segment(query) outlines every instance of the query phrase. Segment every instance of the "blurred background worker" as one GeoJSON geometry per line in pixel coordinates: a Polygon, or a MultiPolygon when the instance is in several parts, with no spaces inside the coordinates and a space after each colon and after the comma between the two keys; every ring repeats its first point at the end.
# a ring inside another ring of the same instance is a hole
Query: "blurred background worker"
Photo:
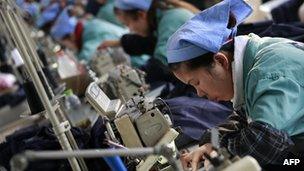
{"type": "Polygon", "coordinates": [[[128,1],[120,0],[115,0],[115,14],[120,21],[129,28],[132,34],[126,34],[119,40],[107,41],[101,44],[101,48],[116,46],[122,46],[126,53],[133,55],[147,54],[151,55],[151,58],[143,68],[147,75],[147,82],[151,83],[168,81],[172,81],[172,77],[166,68],[167,63],[166,58],[166,43],[169,37],[183,24],[189,19],[193,17],[193,13],[187,9],[170,6],[162,1],[152,0],[132,0],[128,1]]]}

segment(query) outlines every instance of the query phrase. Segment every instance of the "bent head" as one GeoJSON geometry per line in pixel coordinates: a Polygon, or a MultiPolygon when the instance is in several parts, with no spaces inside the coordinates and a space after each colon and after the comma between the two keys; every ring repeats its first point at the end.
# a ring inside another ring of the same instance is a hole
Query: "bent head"
{"type": "Polygon", "coordinates": [[[215,54],[211,53],[205,54],[199,57],[186,61],[177,63],[173,63],[169,64],[170,69],[171,69],[176,77],[184,83],[193,86],[196,90],[198,95],[202,97],[202,96],[206,96],[209,100],[218,101],[227,101],[232,99],[234,94],[231,64],[233,56],[230,52],[221,51],[215,54]]]}
{"type": "Polygon", "coordinates": [[[116,17],[117,17],[119,21],[129,28],[132,33],[138,34],[142,36],[147,36],[149,32],[149,31],[148,12],[143,10],[133,9],[135,10],[122,10],[117,8],[113,9],[115,10],[116,17]]]}

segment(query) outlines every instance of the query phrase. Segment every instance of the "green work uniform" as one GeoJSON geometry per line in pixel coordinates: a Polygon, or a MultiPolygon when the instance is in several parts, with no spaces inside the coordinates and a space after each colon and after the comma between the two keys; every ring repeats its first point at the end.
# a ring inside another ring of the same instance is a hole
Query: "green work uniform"
{"type": "Polygon", "coordinates": [[[281,38],[261,38],[253,34],[249,34],[250,39],[247,44],[243,60],[243,83],[246,108],[250,118],[254,121],[259,121],[267,123],[271,125],[275,128],[287,132],[289,136],[299,135],[304,133],[304,52],[304,45],[298,42],[294,42],[290,40],[281,38]]]}

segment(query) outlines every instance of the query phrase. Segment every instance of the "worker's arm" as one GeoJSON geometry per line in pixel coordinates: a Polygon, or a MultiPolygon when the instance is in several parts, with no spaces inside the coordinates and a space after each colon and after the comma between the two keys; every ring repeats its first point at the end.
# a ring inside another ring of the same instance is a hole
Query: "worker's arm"
{"type": "MultiPolygon", "coordinates": [[[[283,164],[279,163],[283,154],[286,154],[288,149],[293,143],[289,138],[289,137],[285,132],[275,129],[268,124],[260,122],[251,122],[248,126],[239,130],[231,130],[227,131],[228,129],[224,127],[220,126],[219,129],[221,129],[220,138],[220,142],[221,146],[227,148],[229,152],[235,155],[243,156],[250,155],[256,159],[261,165],[268,164],[283,164]]],[[[202,144],[210,142],[210,132],[208,132],[203,139],[202,144]]]]}
{"type": "Polygon", "coordinates": [[[122,36],[120,41],[121,45],[125,52],[129,54],[130,55],[141,55],[145,54],[149,55],[153,55],[154,50],[156,45],[156,38],[155,36],[151,36],[145,37],[135,34],[126,34],[122,36]]]}
{"type": "MultiPolygon", "coordinates": [[[[261,70],[251,71],[252,78],[247,81],[248,85],[245,89],[247,95],[246,99],[248,115],[252,121],[248,123],[243,115],[239,116],[235,115],[231,118],[230,118],[228,123],[219,126],[221,145],[233,153],[241,156],[250,155],[257,159],[262,164],[275,164],[280,161],[280,157],[281,157],[288,152],[288,148],[292,146],[293,142],[290,140],[290,136],[299,134],[301,123],[303,116],[302,110],[304,101],[298,97],[302,97],[304,91],[301,85],[296,81],[285,76],[274,73],[261,74],[261,70]]],[[[207,134],[202,143],[210,142],[207,134]]]]}
{"type": "Polygon", "coordinates": [[[146,54],[149,55],[153,55],[154,49],[155,49],[156,39],[154,36],[144,37],[141,36],[136,34],[126,34],[122,36],[120,40],[108,40],[104,41],[101,45],[99,45],[98,49],[105,49],[109,47],[119,47],[121,46],[126,53],[133,56],[146,54]]]}

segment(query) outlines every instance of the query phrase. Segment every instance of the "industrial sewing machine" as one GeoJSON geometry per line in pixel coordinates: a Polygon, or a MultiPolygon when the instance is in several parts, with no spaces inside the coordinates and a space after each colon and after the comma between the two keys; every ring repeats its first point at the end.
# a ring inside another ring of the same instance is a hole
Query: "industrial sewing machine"
{"type": "MultiPolygon", "coordinates": [[[[160,111],[151,100],[142,96],[137,96],[132,98],[124,104],[118,99],[114,100],[110,100],[104,92],[100,88],[96,82],[92,82],[88,87],[86,91],[86,97],[89,102],[98,112],[102,116],[110,120],[106,123],[108,138],[112,141],[119,144],[123,144],[125,148],[146,147],[151,147],[171,143],[178,136],[178,132],[171,128],[171,122],[169,117],[161,112],[160,111]]],[[[163,159],[156,156],[149,156],[146,158],[135,159],[139,162],[135,168],[139,171],[144,171],[148,170],[154,166],[164,162],[163,159]]]]}
{"type": "Polygon", "coordinates": [[[149,86],[145,82],[145,74],[144,72],[137,69],[132,68],[126,65],[118,65],[102,77],[99,84],[107,93],[112,95],[111,97],[120,99],[124,103],[131,99],[132,97],[144,94],[145,93],[149,90],[149,86]]]}
{"type": "Polygon", "coordinates": [[[102,50],[98,50],[93,54],[92,58],[89,63],[89,64],[91,68],[97,75],[99,77],[103,75],[108,73],[110,71],[116,66],[121,64],[126,65],[130,65],[130,57],[124,52],[122,48],[109,48],[102,50]]]}
{"type": "Polygon", "coordinates": [[[129,56],[125,54],[121,48],[107,48],[109,49],[96,51],[90,63],[90,67],[96,74],[99,79],[98,84],[102,87],[106,94],[112,98],[116,98],[120,99],[120,100],[125,103],[134,96],[138,95],[143,94],[148,91],[148,86],[145,82],[145,73],[139,69],[135,69],[130,66],[129,56]]]}

